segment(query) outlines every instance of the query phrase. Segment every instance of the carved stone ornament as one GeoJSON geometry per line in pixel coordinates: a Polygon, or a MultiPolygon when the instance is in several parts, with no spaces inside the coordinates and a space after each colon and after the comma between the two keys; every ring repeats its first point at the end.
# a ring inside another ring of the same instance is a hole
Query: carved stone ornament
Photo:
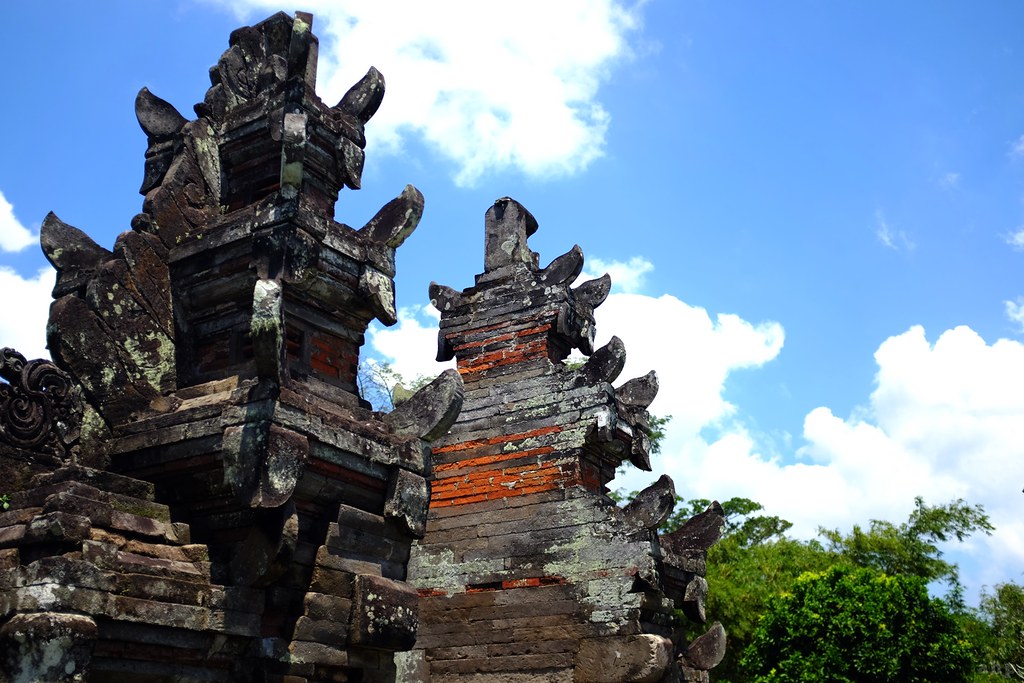
{"type": "Polygon", "coordinates": [[[81,418],[81,404],[78,390],[67,374],[45,359],[28,360],[20,353],[6,346],[0,352],[0,375],[7,383],[0,383],[0,443],[20,449],[51,454],[65,459],[72,455],[71,439],[81,418]]]}

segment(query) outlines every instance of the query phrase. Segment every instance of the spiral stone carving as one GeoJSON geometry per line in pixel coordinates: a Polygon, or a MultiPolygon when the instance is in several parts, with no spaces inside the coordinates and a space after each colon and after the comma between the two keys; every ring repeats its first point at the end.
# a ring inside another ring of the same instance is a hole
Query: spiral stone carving
{"type": "Polygon", "coordinates": [[[7,347],[0,350],[0,377],[7,383],[0,383],[0,442],[21,449],[51,453],[60,456],[68,455],[65,437],[78,416],[77,390],[70,377],[51,362],[44,359],[28,360],[14,349],[7,347]]]}

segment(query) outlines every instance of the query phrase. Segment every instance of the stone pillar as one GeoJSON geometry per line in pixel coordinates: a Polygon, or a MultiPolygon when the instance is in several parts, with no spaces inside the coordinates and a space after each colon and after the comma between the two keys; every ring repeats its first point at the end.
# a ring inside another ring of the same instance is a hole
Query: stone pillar
{"type": "Polygon", "coordinates": [[[623,462],[649,471],[649,406],[659,387],[653,373],[613,386],[625,363],[625,350],[618,338],[594,350],[594,309],[604,301],[612,284],[607,276],[573,286],[584,265],[578,246],[541,268],[526,239],[538,229],[536,219],[519,203],[503,197],[485,215],[485,271],[462,293],[436,284],[430,288],[431,301],[440,312],[439,361],[454,357],[466,387],[463,411],[449,434],[434,443],[430,510],[426,535],[413,549],[409,578],[422,595],[420,631],[415,650],[400,659],[406,681],[533,681],[594,683],[673,681],[683,676],[679,614],[687,586],[703,574],[703,551],[687,548],[677,553],[693,566],[668,566],[655,530],[674,506],[674,484],[665,476],[622,510],[607,496],[607,486],[623,462]],[[564,362],[574,348],[590,358],[577,367],[564,362]]]}
{"type": "MultiPolygon", "coordinates": [[[[24,464],[25,479],[0,518],[0,633],[19,649],[12,676],[30,666],[39,680],[65,674],[90,680],[389,681],[394,679],[393,653],[413,646],[419,599],[405,577],[411,542],[424,534],[428,500],[429,442],[446,431],[462,404],[462,378],[446,371],[390,414],[375,413],[359,395],[356,380],[360,349],[368,323],[395,324],[395,251],[417,227],[424,197],[410,185],[358,230],[335,220],[334,205],[342,188],[360,188],[366,125],[384,97],[384,78],[373,68],[333,107],[315,94],[317,44],[308,13],[291,16],[281,13],[232,33],[227,50],[210,73],[211,85],[192,120],[144,88],[136,99],[136,113],[147,140],[142,211],[109,250],[51,214],[40,229],[43,250],[58,272],[47,332],[57,374],[79,403],[73,420],[47,409],[57,384],[36,392],[47,425],[43,439],[0,431],[0,456],[24,464]],[[59,662],[52,653],[65,645],[70,648],[59,662]],[[92,640],[91,659],[78,653],[92,640]]],[[[0,424],[21,424],[20,404],[3,403],[0,424]]]]}

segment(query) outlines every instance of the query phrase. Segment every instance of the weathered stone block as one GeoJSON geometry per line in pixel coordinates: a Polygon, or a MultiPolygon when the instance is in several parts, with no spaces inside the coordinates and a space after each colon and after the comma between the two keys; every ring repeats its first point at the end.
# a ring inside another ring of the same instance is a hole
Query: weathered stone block
{"type": "Polygon", "coordinates": [[[689,644],[683,655],[683,659],[686,665],[692,668],[705,671],[709,671],[719,664],[724,657],[726,644],[726,633],[721,623],[715,622],[707,631],[689,644]]]}
{"type": "Polygon", "coordinates": [[[312,591],[333,596],[347,598],[351,598],[354,582],[354,574],[318,565],[314,567],[310,587],[312,591]]]}
{"type": "Polygon", "coordinates": [[[407,584],[372,575],[358,575],[355,582],[350,636],[350,643],[359,646],[392,651],[400,651],[412,648],[416,639],[416,631],[419,621],[418,592],[407,584]]]}
{"type": "Polygon", "coordinates": [[[13,682],[46,681],[56,683],[87,681],[88,667],[91,656],[91,645],[99,633],[95,622],[91,617],[78,614],[41,612],[28,614],[16,614],[0,627],[0,665],[6,675],[5,679],[13,682]]]}
{"type": "Polygon", "coordinates": [[[306,616],[302,616],[297,620],[293,634],[293,640],[330,645],[343,649],[348,643],[348,623],[329,620],[316,620],[306,616]]]}
{"type": "Polygon", "coordinates": [[[666,638],[649,634],[586,639],[581,642],[575,661],[576,683],[656,683],[661,680],[670,663],[673,650],[672,642],[666,638]]]}
{"type": "Polygon", "coordinates": [[[353,602],[349,599],[327,594],[312,592],[307,592],[304,599],[305,613],[310,619],[319,620],[328,620],[348,625],[353,602]]]}
{"type": "Polygon", "coordinates": [[[71,543],[79,543],[88,537],[91,529],[91,523],[88,517],[62,512],[50,512],[34,518],[27,526],[24,537],[23,542],[28,543],[62,542],[71,543]]]}
{"type": "Polygon", "coordinates": [[[423,538],[425,533],[430,495],[430,487],[426,479],[403,469],[396,469],[389,480],[384,509],[385,516],[396,521],[414,538],[423,538]]]}
{"type": "Polygon", "coordinates": [[[225,466],[225,480],[240,500],[254,507],[276,508],[288,500],[303,470],[309,451],[309,442],[306,436],[266,421],[260,421],[224,428],[223,447],[225,466]]]}
{"type": "Polygon", "coordinates": [[[317,643],[295,640],[289,646],[289,651],[292,659],[295,663],[343,667],[349,664],[349,657],[347,651],[334,646],[317,643]]]}

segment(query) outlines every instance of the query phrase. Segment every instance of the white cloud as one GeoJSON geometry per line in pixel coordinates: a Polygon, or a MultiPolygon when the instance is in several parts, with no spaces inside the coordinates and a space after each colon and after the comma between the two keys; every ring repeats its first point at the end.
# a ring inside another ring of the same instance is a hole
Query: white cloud
{"type": "Polygon", "coordinates": [[[55,280],[55,271],[49,267],[42,268],[33,279],[25,279],[8,267],[0,265],[0,289],[4,302],[4,313],[0,318],[0,347],[12,347],[30,359],[42,357],[48,358],[50,353],[46,350],[45,331],[51,299],[51,293],[55,280]]]}
{"type": "Polygon", "coordinates": [[[19,222],[14,214],[12,205],[7,200],[1,191],[0,193],[0,247],[3,251],[14,252],[19,251],[27,247],[38,243],[39,235],[33,233],[19,222]]]}
{"type": "MultiPolygon", "coordinates": [[[[388,89],[382,106],[369,125],[369,143],[398,154],[405,138],[414,134],[456,165],[455,183],[470,186],[486,173],[514,168],[531,177],[563,176],[579,172],[603,153],[609,117],[596,95],[614,64],[632,54],[626,39],[640,26],[639,9],[616,0],[520,1],[512,4],[453,0],[433,2],[360,2],[356,0],[312,0],[304,5],[315,14],[314,29],[321,38],[317,89],[326,102],[333,104],[374,65],[386,76],[388,89]]],[[[237,10],[272,10],[279,6],[268,0],[236,0],[227,4],[237,10]]]]}
{"type": "Polygon", "coordinates": [[[1024,158],[1024,135],[1022,135],[1010,145],[1009,155],[1010,157],[1016,159],[1024,158]]]}
{"type": "Polygon", "coordinates": [[[894,236],[887,222],[881,212],[876,212],[876,235],[881,242],[886,246],[893,249],[897,249],[893,238],[894,236]]]}
{"type": "Polygon", "coordinates": [[[991,537],[973,540],[964,550],[987,559],[964,570],[964,578],[975,592],[982,583],[1019,578],[1007,568],[1024,566],[1024,544],[1020,539],[1020,511],[1024,481],[1024,442],[1020,438],[1024,409],[1024,344],[1003,338],[989,345],[969,327],[959,327],[944,332],[930,345],[921,326],[883,341],[875,355],[878,366],[876,386],[866,406],[847,419],[839,418],[827,407],[816,408],[804,418],[803,444],[794,463],[760,452],[755,439],[741,426],[730,425],[711,440],[682,442],[669,431],[666,453],[655,465],[677,479],[683,496],[728,498],[741,495],[763,503],[767,511],[795,522],[794,533],[805,538],[813,537],[818,526],[848,529],[855,523],[866,524],[869,519],[905,521],[918,494],[931,504],[941,504],[959,498],[985,507],[998,531],[991,537]]]}
{"type": "Polygon", "coordinates": [[[1024,335],[1024,296],[1015,302],[1008,300],[1004,302],[1006,315],[1013,322],[1020,326],[1020,333],[1024,335]]]}
{"type": "Polygon", "coordinates": [[[1009,234],[1004,237],[1006,243],[1016,250],[1020,251],[1024,251],[1024,226],[1017,228],[1017,230],[1009,234]]]}
{"type": "Polygon", "coordinates": [[[940,178],[939,183],[942,188],[952,191],[959,188],[961,176],[960,173],[954,172],[947,172],[940,178]]]}
{"type": "Polygon", "coordinates": [[[422,376],[435,377],[448,367],[454,367],[454,362],[440,363],[436,361],[439,313],[432,306],[424,305],[416,307],[403,307],[399,309],[398,324],[388,329],[373,324],[368,331],[368,342],[366,350],[390,364],[393,370],[409,381],[422,376]]]}
{"type": "Polygon", "coordinates": [[[673,443],[682,446],[692,445],[705,427],[721,424],[731,416],[736,408],[723,398],[724,383],[735,370],[758,367],[777,357],[783,345],[784,331],[778,323],[770,322],[754,325],[733,314],[719,314],[713,319],[704,308],[690,305],[671,295],[653,297],[635,294],[612,294],[596,311],[598,345],[605,343],[613,334],[621,338],[627,353],[627,361],[620,382],[644,374],[653,368],[658,373],[660,389],[651,409],[657,415],[673,415],[669,432],[673,443]]]}
{"type": "Polygon", "coordinates": [[[876,236],[882,244],[889,248],[897,251],[902,250],[912,251],[916,246],[904,231],[892,228],[881,211],[876,211],[876,236]]]}
{"type": "Polygon", "coordinates": [[[625,262],[614,260],[608,261],[598,258],[591,258],[586,261],[584,270],[577,282],[600,277],[607,273],[611,278],[613,291],[623,293],[637,293],[642,290],[645,284],[646,275],[655,269],[651,262],[640,256],[634,256],[625,262]]]}

